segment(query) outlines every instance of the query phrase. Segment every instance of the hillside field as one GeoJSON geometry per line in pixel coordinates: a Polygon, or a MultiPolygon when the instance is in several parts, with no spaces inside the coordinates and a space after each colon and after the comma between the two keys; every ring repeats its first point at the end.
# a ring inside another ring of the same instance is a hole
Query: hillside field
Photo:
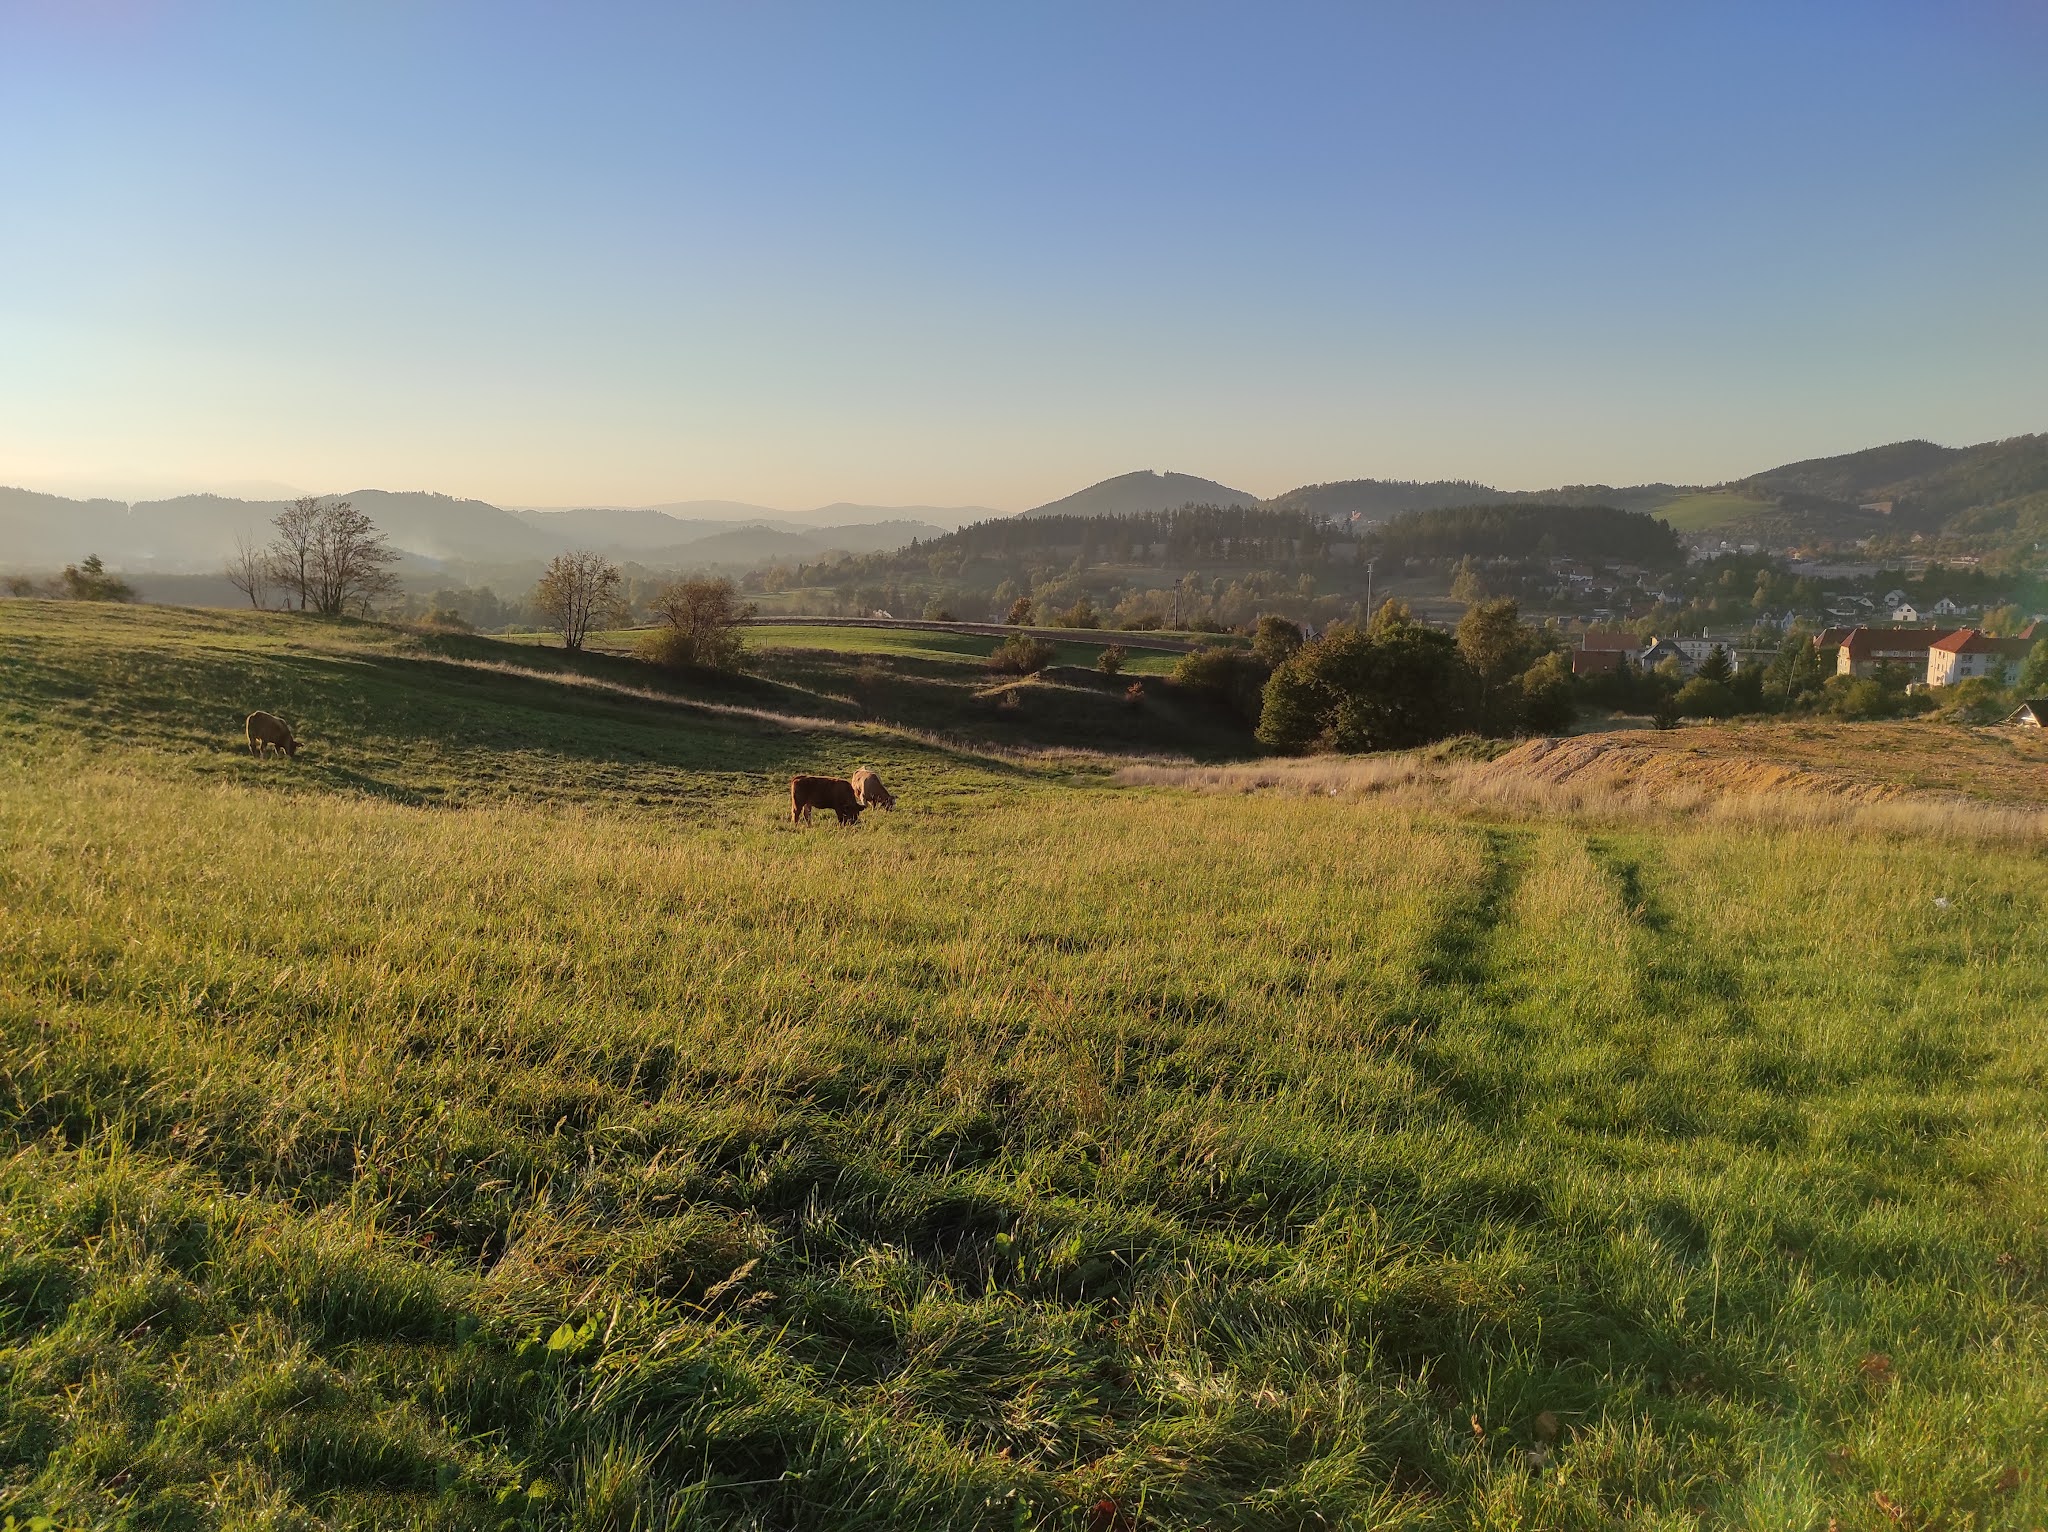
{"type": "MultiPolygon", "coordinates": [[[[753,649],[817,649],[843,653],[899,655],[954,661],[985,660],[1002,641],[990,636],[907,629],[899,630],[850,627],[764,625],[747,629],[748,646],[753,649]]],[[[1055,664],[1093,668],[1103,649],[1118,642],[1118,634],[1106,633],[1085,640],[1055,641],[1055,664]]],[[[1135,675],[1163,675],[1170,672],[1179,655],[1170,652],[1129,649],[1122,670],[1135,675]]]]}
{"type": "Polygon", "coordinates": [[[1727,492],[1697,491],[1651,508],[1648,513],[1667,522],[1678,532],[1691,532],[1738,526],[1748,519],[1773,509],[1773,502],[1752,496],[1727,492]]]}
{"type": "MultiPolygon", "coordinates": [[[[885,716],[812,658],[724,687],[650,684],[630,660],[288,616],[0,601],[0,1511],[71,1527],[184,1528],[1606,1528],[2031,1528],[2048,1521],[2048,941],[2041,842],[1679,816],[1620,819],[1441,799],[1131,786],[1054,724],[1007,742],[885,716]],[[901,801],[854,826],[785,824],[790,772],[876,766],[901,801]],[[307,743],[297,760],[249,758],[239,720],[260,705],[292,719],[307,743]]],[[[875,696],[953,659],[901,653],[876,659],[875,696]]],[[[934,671],[931,719],[972,690],[934,671]]]]}

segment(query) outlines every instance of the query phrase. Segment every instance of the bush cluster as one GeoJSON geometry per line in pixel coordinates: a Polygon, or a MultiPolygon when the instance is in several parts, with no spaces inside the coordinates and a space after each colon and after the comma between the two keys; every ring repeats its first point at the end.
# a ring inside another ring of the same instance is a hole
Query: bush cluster
{"type": "Polygon", "coordinates": [[[1026,634],[1017,634],[1004,639],[988,657],[987,667],[997,674],[1027,675],[1042,671],[1054,661],[1055,649],[1051,642],[1026,634]]]}

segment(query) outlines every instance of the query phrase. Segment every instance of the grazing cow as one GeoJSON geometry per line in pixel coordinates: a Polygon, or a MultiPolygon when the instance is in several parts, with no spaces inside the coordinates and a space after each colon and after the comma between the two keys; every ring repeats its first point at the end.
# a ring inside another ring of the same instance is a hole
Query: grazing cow
{"type": "Polygon", "coordinates": [[[246,722],[246,737],[252,754],[260,757],[268,749],[280,750],[289,757],[295,757],[300,746],[288,725],[276,716],[264,711],[256,711],[248,715],[246,722]]]}
{"type": "Polygon", "coordinates": [[[847,780],[837,778],[811,775],[798,775],[791,779],[791,822],[809,824],[813,808],[825,808],[834,811],[841,823],[857,823],[864,806],[847,780]]]}
{"type": "Polygon", "coordinates": [[[869,768],[863,767],[856,770],[850,779],[850,784],[857,798],[864,808],[893,809],[896,800],[883,784],[878,775],[869,768]]]}

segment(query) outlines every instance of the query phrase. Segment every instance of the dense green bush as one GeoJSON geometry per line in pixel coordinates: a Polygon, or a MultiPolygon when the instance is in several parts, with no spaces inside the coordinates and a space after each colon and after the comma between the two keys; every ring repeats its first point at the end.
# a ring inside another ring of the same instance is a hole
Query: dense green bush
{"type": "Polygon", "coordinates": [[[989,670],[1002,674],[1026,675],[1042,671],[1054,661],[1055,649],[1050,642],[1025,634],[1017,634],[1004,639],[989,656],[987,663],[989,670]]]}
{"type": "Polygon", "coordinates": [[[1737,710],[1736,697],[1726,681],[1700,675],[1688,681],[1676,692],[1673,702],[1679,716],[1698,718],[1726,718],[1734,715],[1737,710]]]}
{"type": "Polygon", "coordinates": [[[1552,653],[1535,662],[1520,678],[1522,729],[1531,733],[1560,734],[1568,731],[1576,718],[1577,710],[1569,659],[1563,653],[1552,653]]]}
{"type": "Polygon", "coordinates": [[[1254,654],[1234,648],[1211,645],[1189,652],[1178,660],[1171,675],[1176,684],[1208,697],[1230,709],[1248,725],[1257,725],[1263,704],[1263,691],[1270,673],[1269,667],[1254,654]]]}
{"type": "Polygon", "coordinates": [[[1303,634],[1299,625],[1282,617],[1268,614],[1257,619],[1252,652],[1272,670],[1287,661],[1303,644],[1303,634]]]}
{"type": "Polygon", "coordinates": [[[744,646],[739,626],[755,609],[739,602],[731,580],[698,578],[670,582],[648,603],[659,625],[641,640],[640,653],[647,661],[665,668],[728,671],[739,668],[744,646]]]}
{"type": "Polygon", "coordinates": [[[1448,634],[1412,623],[1393,621],[1364,630],[1343,626],[1306,645],[1271,677],[1265,688],[1258,738],[1274,749],[1292,753],[1311,751],[1361,752],[1416,747],[1469,729],[1475,684],[1471,669],[1448,634]]]}

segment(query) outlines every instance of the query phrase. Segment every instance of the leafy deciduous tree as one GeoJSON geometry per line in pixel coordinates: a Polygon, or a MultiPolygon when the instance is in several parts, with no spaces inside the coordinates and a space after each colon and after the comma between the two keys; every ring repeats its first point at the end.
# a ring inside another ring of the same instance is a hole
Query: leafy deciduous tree
{"type": "Polygon", "coordinates": [[[1252,651],[1270,668],[1276,668],[1290,658],[1303,645],[1303,634],[1299,625],[1283,617],[1269,614],[1258,617],[1252,651]]]}
{"type": "Polygon", "coordinates": [[[1258,738],[1273,748],[1293,752],[1319,750],[1354,752],[1410,748],[1459,732],[1469,725],[1474,681],[1471,669],[1450,635],[1413,623],[1389,621],[1368,631],[1341,627],[1304,646],[1272,675],[1265,689],[1258,738]]]}
{"type": "Polygon", "coordinates": [[[1540,645],[1534,632],[1520,621],[1518,604],[1509,598],[1478,603],[1469,608],[1458,627],[1456,643],[1477,682],[1477,724],[1480,732],[1495,737],[1513,734],[1521,724],[1522,691],[1519,680],[1532,662],[1540,645]]]}
{"type": "Polygon", "coordinates": [[[692,578],[670,582],[659,591],[649,605],[661,625],[643,646],[643,652],[657,663],[677,668],[725,671],[738,670],[744,650],[740,626],[755,613],[755,607],[740,602],[732,582],[726,579],[692,578]]]}
{"type": "Polygon", "coordinates": [[[310,571],[310,605],[322,615],[339,616],[353,609],[366,611],[374,600],[394,593],[398,583],[389,566],[399,559],[369,516],[345,500],[323,505],[316,520],[310,571]]]}
{"type": "Polygon", "coordinates": [[[580,652],[591,629],[602,622],[614,620],[621,609],[622,574],[618,567],[598,553],[582,550],[555,555],[535,589],[531,602],[562,636],[565,649],[580,652]]]}

